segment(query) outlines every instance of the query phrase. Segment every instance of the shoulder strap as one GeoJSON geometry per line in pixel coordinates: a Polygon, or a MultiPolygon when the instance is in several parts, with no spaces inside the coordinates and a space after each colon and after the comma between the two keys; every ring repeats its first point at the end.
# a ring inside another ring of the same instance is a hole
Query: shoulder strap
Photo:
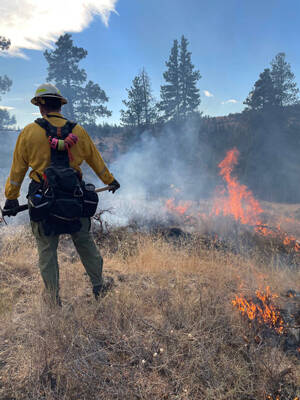
{"type": "MultiPolygon", "coordinates": [[[[66,124],[62,127],[56,127],[49,123],[50,122],[43,118],[39,118],[34,121],[36,122],[40,127],[44,129],[49,142],[54,138],[60,140],[64,140],[72,131],[77,124],[73,122],[67,120],[66,124]]],[[[51,152],[51,165],[55,166],[68,167],[70,166],[69,160],[69,156],[67,151],[58,151],[58,149],[50,146],[51,152]]]]}
{"type": "Polygon", "coordinates": [[[56,137],[57,133],[57,128],[50,124],[46,119],[42,118],[39,118],[34,121],[36,123],[42,128],[46,131],[46,136],[49,137],[56,137]]]}
{"type": "Polygon", "coordinates": [[[39,118],[34,121],[36,123],[46,131],[47,138],[48,137],[55,137],[63,139],[70,134],[77,124],[76,122],[71,121],[67,120],[64,118],[67,122],[66,123],[63,127],[58,128],[49,123],[50,122],[43,118],[39,118]]]}

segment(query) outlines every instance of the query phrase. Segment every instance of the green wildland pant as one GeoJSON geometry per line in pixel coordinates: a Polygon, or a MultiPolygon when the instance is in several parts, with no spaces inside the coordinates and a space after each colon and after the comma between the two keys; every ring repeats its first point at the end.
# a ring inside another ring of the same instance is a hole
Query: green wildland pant
{"type": "MultiPolygon", "coordinates": [[[[58,296],[59,288],[59,270],[57,254],[57,250],[59,239],[59,235],[45,236],[41,222],[35,222],[31,221],[32,231],[35,237],[37,243],[39,259],[39,267],[46,289],[53,295],[58,296]]],[[[89,218],[82,218],[80,219],[82,226],[79,232],[71,234],[73,242],[93,286],[97,286],[102,284],[102,274],[103,260],[95,243],[90,229],[91,227],[91,223],[89,218]]]]}

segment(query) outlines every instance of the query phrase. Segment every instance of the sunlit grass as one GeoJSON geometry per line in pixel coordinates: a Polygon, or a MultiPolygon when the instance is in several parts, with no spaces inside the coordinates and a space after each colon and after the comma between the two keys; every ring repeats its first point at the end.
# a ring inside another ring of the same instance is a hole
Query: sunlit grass
{"type": "Polygon", "coordinates": [[[115,288],[97,304],[93,299],[89,282],[78,259],[73,253],[72,246],[67,239],[63,239],[64,253],[60,251],[62,310],[49,309],[42,300],[42,284],[37,267],[37,256],[30,230],[17,229],[2,236],[1,262],[0,339],[0,398],[33,399],[216,399],[265,399],[281,388],[284,400],[300,394],[300,371],[295,358],[287,356],[280,347],[245,342],[245,335],[251,338],[248,326],[230,302],[238,292],[247,296],[268,285],[277,293],[296,287],[300,277],[299,272],[288,268],[273,268],[272,264],[255,257],[248,258],[243,255],[234,255],[230,251],[204,246],[197,236],[192,236],[187,240],[166,241],[161,237],[115,230],[102,246],[102,252],[105,256],[104,274],[114,277],[115,288]],[[283,376],[279,374],[290,367],[292,372],[283,376]]]}

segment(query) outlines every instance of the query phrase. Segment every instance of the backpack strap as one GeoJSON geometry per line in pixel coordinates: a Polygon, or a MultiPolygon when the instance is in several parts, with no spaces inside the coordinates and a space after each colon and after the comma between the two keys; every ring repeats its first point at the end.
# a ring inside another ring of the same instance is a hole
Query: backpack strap
{"type": "Polygon", "coordinates": [[[50,122],[43,118],[39,118],[34,121],[44,130],[48,139],[51,150],[51,165],[63,167],[68,168],[70,165],[70,161],[74,160],[70,151],[70,148],[77,143],[78,139],[72,132],[72,131],[77,124],[68,120],[63,127],[57,127],[53,126],[50,122]]]}

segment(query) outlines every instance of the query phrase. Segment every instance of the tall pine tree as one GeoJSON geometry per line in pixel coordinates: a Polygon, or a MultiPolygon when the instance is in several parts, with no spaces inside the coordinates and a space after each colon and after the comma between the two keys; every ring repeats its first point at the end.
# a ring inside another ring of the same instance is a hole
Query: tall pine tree
{"type": "Polygon", "coordinates": [[[52,82],[57,86],[68,100],[68,104],[64,106],[64,113],[68,119],[79,121],[78,122],[84,124],[95,124],[97,117],[106,117],[112,114],[104,105],[109,99],[97,83],[90,81],[86,84],[87,76],[85,70],[79,68],[79,62],[87,56],[87,50],[74,46],[70,33],[59,37],[55,44],[56,48],[51,51],[45,50],[44,55],[49,65],[48,72],[47,81],[52,82]]]}
{"type": "Polygon", "coordinates": [[[180,89],[180,102],[179,113],[180,119],[184,119],[193,114],[198,108],[201,102],[200,97],[200,92],[197,87],[197,83],[201,77],[199,70],[194,71],[194,66],[191,61],[191,53],[187,49],[189,43],[187,39],[183,35],[181,39],[180,50],[179,79],[180,89]]]}
{"type": "Polygon", "coordinates": [[[285,53],[278,53],[272,61],[271,64],[271,76],[276,94],[276,101],[277,105],[281,107],[296,104],[300,101],[299,100],[298,96],[299,90],[295,82],[295,76],[291,70],[290,64],[285,61],[285,53]]]}
{"type": "Polygon", "coordinates": [[[164,79],[167,83],[161,86],[161,100],[158,106],[159,110],[163,113],[163,119],[168,120],[173,119],[179,121],[180,95],[179,70],[179,50],[178,41],[175,39],[173,45],[169,59],[166,63],[167,70],[163,74],[164,79]]]}
{"type": "Polygon", "coordinates": [[[162,113],[164,121],[171,120],[180,121],[197,111],[201,101],[200,98],[200,92],[196,85],[201,77],[201,76],[199,71],[194,70],[194,66],[191,61],[191,52],[188,51],[188,40],[182,35],[180,46],[178,45],[178,41],[174,40],[169,59],[166,63],[167,69],[163,75],[164,78],[167,83],[161,86],[161,100],[158,106],[159,109],[162,113]]]}
{"type": "Polygon", "coordinates": [[[121,109],[121,122],[124,126],[137,127],[148,127],[155,122],[156,116],[156,109],[154,105],[154,100],[152,94],[149,76],[143,68],[141,73],[136,76],[135,77],[132,82],[132,85],[130,89],[126,89],[128,93],[128,100],[123,100],[123,104],[126,106],[126,110],[121,109]]]}
{"type": "Polygon", "coordinates": [[[247,98],[244,102],[248,109],[257,111],[260,110],[265,110],[277,105],[276,104],[276,94],[275,90],[270,71],[271,70],[267,68],[259,75],[259,79],[255,82],[253,90],[249,94],[247,98]]]}

